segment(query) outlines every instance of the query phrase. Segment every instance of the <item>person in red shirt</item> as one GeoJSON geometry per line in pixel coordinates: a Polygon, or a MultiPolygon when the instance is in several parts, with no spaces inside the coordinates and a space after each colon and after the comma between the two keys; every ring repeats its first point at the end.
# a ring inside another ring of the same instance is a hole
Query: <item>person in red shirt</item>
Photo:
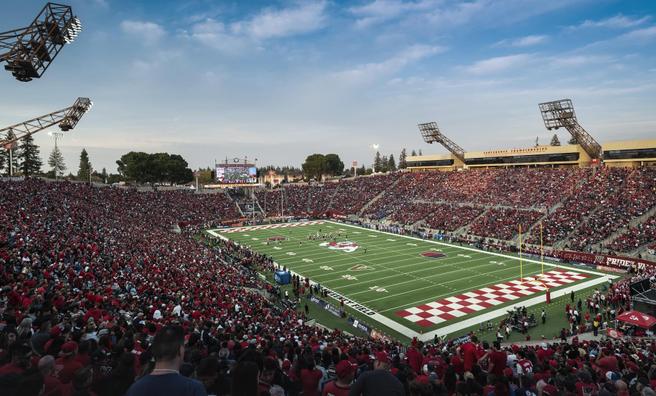
{"type": "Polygon", "coordinates": [[[53,375],[55,371],[55,359],[50,355],[46,355],[39,360],[38,364],[38,368],[40,373],[43,378],[44,383],[44,387],[43,396],[58,396],[64,394],[68,389],[55,377],[53,375]]]}
{"type": "Polygon", "coordinates": [[[543,363],[549,361],[551,357],[554,353],[554,351],[548,347],[546,343],[543,342],[540,347],[541,348],[537,350],[536,354],[539,362],[543,363]]]}
{"type": "Polygon", "coordinates": [[[354,377],[356,366],[352,364],[347,360],[342,360],[336,365],[335,370],[338,378],[327,383],[323,389],[322,396],[349,396],[350,385],[354,377]]]}
{"type": "Polygon", "coordinates": [[[532,362],[528,359],[527,360],[526,354],[524,351],[520,350],[518,353],[519,357],[519,361],[517,363],[518,368],[518,372],[519,374],[528,375],[532,373],[533,371],[533,366],[532,362]]]}
{"type": "Polygon", "coordinates": [[[489,372],[500,378],[503,376],[503,371],[507,366],[507,356],[506,352],[502,350],[499,341],[494,341],[492,350],[489,356],[490,363],[489,366],[489,372]]]}
{"type": "Polygon", "coordinates": [[[83,367],[83,366],[76,358],[78,347],[77,343],[73,341],[70,341],[63,344],[60,353],[61,357],[56,360],[55,364],[56,376],[63,384],[67,384],[71,382],[77,370],[83,367]]]}
{"type": "Polygon", "coordinates": [[[478,340],[476,336],[471,336],[471,341],[465,343],[459,348],[463,356],[463,365],[464,371],[472,371],[474,364],[477,360],[476,354],[477,350],[477,346],[478,340]]]}
{"type": "Polygon", "coordinates": [[[609,371],[614,372],[619,372],[618,363],[617,359],[608,348],[604,348],[599,356],[596,361],[596,365],[601,368],[604,373],[609,371]]]}
{"type": "Polygon", "coordinates": [[[11,361],[8,363],[0,367],[0,377],[8,374],[23,374],[30,366],[31,348],[26,345],[18,343],[14,343],[10,348],[11,361]]]}
{"type": "Polygon", "coordinates": [[[316,368],[314,359],[312,355],[308,353],[302,357],[302,367],[300,371],[300,378],[304,396],[319,396],[319,384],[323,376],[322,371],[316,368]]]}

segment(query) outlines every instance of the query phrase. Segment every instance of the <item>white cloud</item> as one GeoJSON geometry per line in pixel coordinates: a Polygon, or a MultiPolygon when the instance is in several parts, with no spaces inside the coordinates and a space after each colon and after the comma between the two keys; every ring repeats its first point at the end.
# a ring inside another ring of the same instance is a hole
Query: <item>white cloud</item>
{"type": "Polygon", "coordinates": [[[258,43],[263,40],[279,38],[309,33],[321,29],[326,25],[327,19],[325,12],[326,1],[305,3],[298,6],[278,10],[270,9],[263,10],[252,18],[227,24],[212,18],[207,18],[201,22],[194,23],[189,32],[183,31],[181,36],[190,38],[210,47],[221,51],[236,54],[248,48],[260,48],[258,43]]]}
{"type": "Polygon", "coordinates": [[[510,69],[528,64],[534,58],[529,54],[518,54],[514,55],[495,57],[478,61],[464,69],[471,74],[480,75],[497,73],[506,71],[510,69]]]}
{"type": "Polygon", "coordinates": [[[309,33],[320,29],[324,27],[327,19],[325,13],[326,1],[315,2],[303,4],[297,7],[278,10],[270,9],[266,9],[248,21],[238,22],[232,25],[232,31],[237,34],[244,34],[254,39],[265,39],[285,37],[295,35],[309,33]]]}
{"type": "Polygon", "coordinates": [[[642,40],[656,38],[656,26],[652,26],[650,27],[641,29],[637,29],[626,33],[620,36],[620,38],[625,39],[629,39],[642,40]]]}
{"type": "Polygon", "coordinates": [[[193,39],[211,48],[230,53],[238,53],[248,46],[249,42],[242,37],[236,36],[229,32],[224,24],[213,19],[206,19],[205,21],[197,23],[192,26],[191,32],[185,32],[184,35],[193,39]]]}
{"type": "Polygon", "coordinates": [[[428,57],[446,51],[446,47],[422,45],[418,44],[409,47],[393,57],[377,63],[368,63],[360,65],[348,70],[345,70],[335,74],[338,79],[350,83],[362,83],[371,81],[397,73],[409,64],[419,61],[428,57]]]}
{"type": "Polygon", "coordinates": [[[433,0],[425,0],[406,2],[399,0],[375,0],[372,2],[361,6],[349,8],[349,11],[358,18],[356,21],[356,27],[363,28],[389,20],[411,11],[425,11],[436,5],[437,2],[433,0]]]}
{"type": "Polygon", "coordinates": [[[570,30],[574,29],[595,28],[606,28],[623,29],[635,27],[643,24],[649,21],[652,18],[649,16],[645,16],[641,18],[634,18],[625,16],[621,14],[619,14],[605,19],[597,20],[587,20],[577,25],[568,27],[570,30]]]}
{"type": "Polygon", "coordinates": [[[550,38],[546,35],[529,35],[519,38],[502,40],[494,44],[495,47],[503,46],[516,47],[525,47],[532,46],[544,43],[550,38]]]}
{"type": "Polygon", "coordinates": [[[160,40],[165,34],[165,30],[158,24],[152,22],[142,21],[124,20],[120,25],[121,29],[126,33],[132,35],[137,36],[147,44],[153,44],[160,40]]]}
{"type": "Polygon", "coordinates": [[[573,55],[569,56],[561,56],[553,58],[550,64],[556,67],[577,67],[592,64],[605,64],[613,61],[613,59],[607,56],[589,55],[573,55]]]}

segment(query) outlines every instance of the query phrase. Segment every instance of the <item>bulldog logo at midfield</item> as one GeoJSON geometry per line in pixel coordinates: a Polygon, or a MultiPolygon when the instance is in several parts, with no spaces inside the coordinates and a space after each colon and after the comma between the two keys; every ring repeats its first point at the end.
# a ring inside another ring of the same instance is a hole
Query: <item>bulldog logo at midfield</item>
{"type": "Polygon", "coordinates": [[[358,249],[359,246],[356,243],[348,241],[344,241],[340,242],[322,242],[319,246],[330,248],[328,249],[338,250],[350,253],[353,252],[358,249]]]}

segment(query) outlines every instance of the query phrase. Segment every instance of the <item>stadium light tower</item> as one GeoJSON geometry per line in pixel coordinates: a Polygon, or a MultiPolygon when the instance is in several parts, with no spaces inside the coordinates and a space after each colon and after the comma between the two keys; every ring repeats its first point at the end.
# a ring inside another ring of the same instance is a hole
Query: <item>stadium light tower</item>
{"type": "Polygon", "coordinates": [[[28,136],[53,126],[58,125],[61,130],[65,132],[73,130],[84,114],[90,110],[93,104],[89,98],[78,98],[72,106],[26,121],[1,129],[0,130],[0,147],[10,147],[14,143],[28,136]],[[10,132],[14,134],[11,138],[7,137],[10,132]]]}
{"type": "Polygon", "coordinates": [[[70,6],[53,3],[47,3],[29,26],[0,33],[0,63],[6,62],[5,69],[10,72],[18,80],[24,82],[30,81],[34,78],[40,78],[58,54],[65,44],[72,43],[81,30],[80,20],[74,15],[70,6]]]}
{"type": "Polygon", "coordinates": [[[581,146],[592,159],[600,159],[602,152],[601,145],[578,123],[571,99],[562,99],[555,101],[540,103],[539,106],[545,126],[548,130],[563,128],[567,129],[572,136],[581,146]]]}
{"type": "Polygon", "coordinates": [[[464,163],[465,161],[465,153],[464,149],[444,135],[441,132],[436,122],[430,122],[418,124],[419,129],[425,142],[431,144],[436,142],[441,144],[457,158],[464,163]]]}

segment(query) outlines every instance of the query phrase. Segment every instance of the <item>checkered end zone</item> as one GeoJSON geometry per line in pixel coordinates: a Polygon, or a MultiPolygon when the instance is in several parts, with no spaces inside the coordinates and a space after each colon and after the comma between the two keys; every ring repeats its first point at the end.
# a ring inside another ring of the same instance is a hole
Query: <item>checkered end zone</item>
{"type": "Polygon", "coordinates": [[[281,223],[264,225],[250,226],[230,228],[219,230],[218,231],[222,233],[234,233],[238,232],[249,231],[283,228],[304,226],[322,224],[324,224],[324,221],[319,220],[317,221],[313,221],[290,223],[281,223]]]}
{"type": "Polygon", "coordinates": [[[526,277],[523,281],[515,280],[490,286],[415,307],[396,312],[397,315],[423,327],[427,327],[490,308],[503,303],[525,297],[546,290],[539,282],[540,281],[551,289],[569,283],[573,283],[589,277],[585,274],[571,271],[557,270],[552,270],[539,277],[539,281],[535,277],[526,277]]]}

